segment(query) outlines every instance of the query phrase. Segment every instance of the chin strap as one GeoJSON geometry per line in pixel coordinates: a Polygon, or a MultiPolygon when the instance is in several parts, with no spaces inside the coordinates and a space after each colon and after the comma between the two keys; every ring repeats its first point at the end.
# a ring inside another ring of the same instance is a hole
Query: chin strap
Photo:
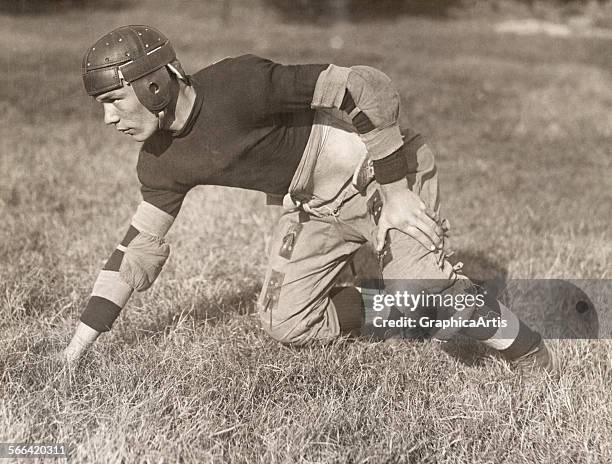
{"type": "Polygon", "coordinates": [[[172,125],[176,119],[176,109],[180,88],[178,78],[172,80],[171,89],[171,96],[170,103],[164,108],[155,114],[158,118],[158,128],[161,130],[168,130],[172,125]]]}

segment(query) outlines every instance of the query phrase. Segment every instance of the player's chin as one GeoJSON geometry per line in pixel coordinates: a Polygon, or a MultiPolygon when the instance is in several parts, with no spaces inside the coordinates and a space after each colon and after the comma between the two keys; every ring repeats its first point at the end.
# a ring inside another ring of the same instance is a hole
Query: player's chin
{"type": "Polygon", "coordinates": [[[154,130],[148,130],[144,129],[146,130],[134,130],[127,134],[134,140],[138,142],[143,142],[145,141],[153,135],[156,131],[156,129],[154,130]]]}
{"type": "Polygon", "coordinates": [[[143,142],[150,137],[151,134],[148,134],[144,132],[141,131],[137,132],[128,133],[126,134],[132,138],[132,140],[139,142],[143,142]]]}

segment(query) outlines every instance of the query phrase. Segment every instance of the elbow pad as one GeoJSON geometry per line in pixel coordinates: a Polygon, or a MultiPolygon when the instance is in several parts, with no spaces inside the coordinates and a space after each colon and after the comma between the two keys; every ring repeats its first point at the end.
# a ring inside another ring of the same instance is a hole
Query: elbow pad
{"type": "Polygon", "coordinates": [[[360,132],[361,137],[366,146],[370,159],[376,160],[386,157],[401,148],[403,144],[403,140],[398,122],[400,113],[400,99],[399,94],[386,74],[374,68],[367,66],[356,66],[351,68],[347,83],[347,91],[353,99],[355,105],[349,115],[355,121],[359,118],[360,124],[354,124],[358,128],[364,126],[371,130],[364,133],[360,132]]]}
{"type": "Polygon", "coordinates": [[[395,125],[397,125],[399,117],[400,101],[400,97],[391,80],[386,74],[372,67],[366,66],[353,66],[348,77],[346,87],[352,98],[356,106],[351,110],[350,114],[355,115],[361,111],[368,118],[374,127],[379,129],[395,125]]]}
{"type": "Polygon", "coordinates": [[[156,279],[164,265],[170,253],[170,247],[159,237],[146,233],[140,232],[129,244],[125,249],[119,272],[122,279],[138,291],[142,291],[148,289],[156,279]]]}
{"type": "Polygon", "coordinates": [[[396,151],[403,145],[403,140],[399,126],[400,102],[399,94],[386,74],[372,67],[366,66],[356,66],[347,68],[330,65],[319,77],[316,85],[312,103],[312,108],[338,108],[347,112],[361,136],[367,148],[370,160],[383,158],[396,151]]]}

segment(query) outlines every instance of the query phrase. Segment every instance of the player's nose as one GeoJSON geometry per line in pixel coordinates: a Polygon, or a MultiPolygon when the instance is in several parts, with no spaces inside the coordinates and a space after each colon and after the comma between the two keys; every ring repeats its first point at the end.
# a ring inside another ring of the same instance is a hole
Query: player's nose
{"type": "Polygon", "coordinates": [[[120,119],[112,104],[108,103],[104,103],[103,105],[104,111],[104,121],[106,125],[114,124],[118,123],[120,119]]]}

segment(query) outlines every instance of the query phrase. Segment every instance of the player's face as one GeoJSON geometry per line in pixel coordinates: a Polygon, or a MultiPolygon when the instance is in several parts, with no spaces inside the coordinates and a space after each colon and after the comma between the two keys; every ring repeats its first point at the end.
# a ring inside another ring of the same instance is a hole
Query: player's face
{"type": "Polygon", "coordinates": [[[158,130],[159,126],[159,121],[157,116],[146,109],[139,101],[131,85],[125,83],[122,88],[107,92],[96,97],[97,102],[102,103],[104,111],[104,122],[108,125],[114,125],[117,130],[131,137],[135,140],[141,142],[146,140],[158,130]]]}

